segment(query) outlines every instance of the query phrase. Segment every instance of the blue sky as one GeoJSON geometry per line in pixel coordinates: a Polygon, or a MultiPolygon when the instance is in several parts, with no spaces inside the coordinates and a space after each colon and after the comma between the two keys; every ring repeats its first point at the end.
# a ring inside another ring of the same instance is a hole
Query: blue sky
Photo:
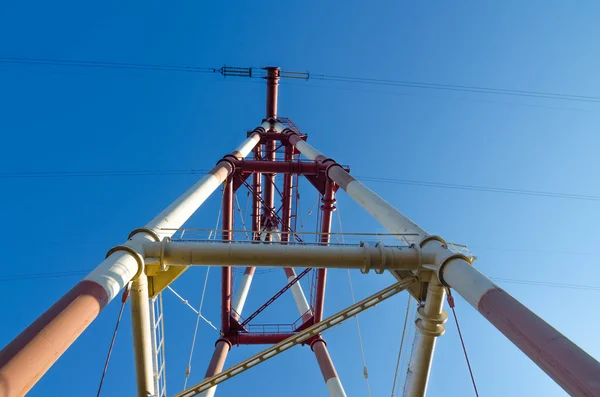
{"type": "MultiPolygon", "coordinates": [[[[0,56],[184,65],[205,67],[278,65],[285,69],[318,73],[595,96],[600,93],[598,45],[600,5],[595,2],[508,1],[497,4],[393,1],[328,3],[206,2],[46,2],[24,1],[0,5],[0,56]]],[[[378,86],[338,84],[317,81],[284,81],[280,91],[280,115],[292,118],[315,147],[364,176],[571,193],[598,196],[599,105],[594,103],[378,86]]],[[[264,116],[264,83],[196,74],[0,64],[0,127],[3,139],[2,172],[206,169],[232,150],[264,116]]],[[[475,266],[493,277],[596,286],[600,272],[594,250],[600,237],[599,202],[367,182],[374,190],[430,232],[469,246],[479,258],[475,266]]],[[[197,179],[197,175],[1,179],[0,205],[3,222],[4,276],[93,269],[111,246],[123,242],[129,231],[146,223],[197,179]]],[[[565,395],[559,388],[459,297],[457,310],[481,396],[565,395]]],[[[31,392],[31,396],[95,394],[118,309],[114,301],[31,392]]],[[[600,324],[592,309],[599,291],[512,284],[500,285],[591,354],[600,358],[600,343],[594,332],[600,324]]],[[[220,396],[241,392],[263,396],[327,396],[315,359],[307,348],[297,348],[219,387],[220,396]]],[[[361,316],[362,333],[373,396],[390,395],[407,296],[401,295],[361,316]]],[[[79,280],[80,276],[2,282],[0,345],[7,343],[79,280]]],[[[435,355],[428,395],[473,395],[454,323],[449,322],[435,355]]],[[[181,390],[195,316],[171,295],[165,296],[169,394],[181,390]]],[[[356,329],[350,322],[324,334],[348,396],[366,396],[356,329]]],[[[132,395],[135,389],[129,315],[126,311],[105,383],[104,396],[132,395]]],[[[379,232],[383,229],[343,194],[339,195],[340,214],[346,231],[379,232]]],[[[351,304],[346,272],[332,270],[327,290],[326,315],[351,304]]],[[[201,380],[217,335],[210,328],[201,324],[191,381],[201,380]]],[[[246,309],[251,309],[284,284],[283,273],[258,274],[246,309]]],[[[174,288],[197,306],[205,270],[193,269],[174,288]]],[[[391,283],[393,277],[355,274],[353,278],[357,297],[363,297],[391,283]]],[[[215,196],[188,222],[189,227],[214,227],[219,199],[215,196]]],[[[214,268],[205,304],[206,316],[216,322],[218,313],[218,280],[214,268]]],[[[289,297],[265,315],[265,320],[293,321],[297,318],[289,297]]],[[[234,348],[227,366],[251,355],[257,348],[234,348]]],[[[306,212],[313,200],[305,183],[303,203],[306,212]]]]}

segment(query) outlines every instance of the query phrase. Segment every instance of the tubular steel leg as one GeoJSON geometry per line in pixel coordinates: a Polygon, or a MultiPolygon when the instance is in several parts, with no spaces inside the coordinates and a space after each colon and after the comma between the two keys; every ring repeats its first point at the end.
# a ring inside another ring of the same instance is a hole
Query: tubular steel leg
{"type": "Polygon", "coordinates": [[[315,355],[324,378],[330,397],[346,397],[346,394],[328,352],[325,341],[320,337],[311,344],[311,348],[315,355]]]}
{"type": "Polygon", "coordinates": [[[600,396],[600,363],[526,307],[515,299],[462,259],[449,260],[441,270],[443,281],[461,295],[493,325],[571,396],[600,396]]]}
{"type": "MultiPolygon", "coordinates": [[[[290,287],[299,313],[302,317],[302,321],[305,322],[311,319],[312,313],[309,305],[299,281],[290,287]]],[[[284,268],[284,270],[288,283],[296,278],[296,274],[293,268],[284,268]]]]}
{"type": "Polygon", "coordinates": [[[143,273],[133,281],[131,287],[131,309],[134,352],[136,371],[137,397],[144,397],[153,396],[155,392],[154,388],[153,367],[152,342],[149,301],[148,296],[148,280],[146,275],[143,273]]]}
{"type": "Polygon", "coordinates": [[[235,320],[239,320],[248,295],[255,271],[255,267],[246,267],[239,286],[237,289],[232,305],[232,311],[231,315],[235,320]]]}
{"type": "Polygon", "coordinates": [[[446,314],[443,310],[445,291],[442,285],[436,280],[431,280],[428,287],[425,304],[418,307],[418,317],[415,323],[418,335],[414,350],[413,361],[410,366],[412,374],[409,385],[408,392],[408,397],[421,397],[426,395],[428,381],[437,337],[441,336],[445,332],[444,324],[447,318],[446,314]]]}
{"type": "MultiPolygon", "coordinates": [[[[228,340],[224,339],[219,339],[216,343],[214,352],[205,375],[205,378],[209,378],[221,372],[222,372],[226,359],[228,353],[231,348],[231,344],[228,340]]],[[[213,397],[216,392],[216,386],[215,386],[203,392],[198,396],[202,397],[213,397]]]]}

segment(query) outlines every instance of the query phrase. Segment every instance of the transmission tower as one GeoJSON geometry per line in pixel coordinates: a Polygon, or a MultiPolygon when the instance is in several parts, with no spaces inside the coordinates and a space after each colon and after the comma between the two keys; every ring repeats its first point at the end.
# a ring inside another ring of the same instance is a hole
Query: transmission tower
{"type": "MultiPolygon", "coordinates": [[[[406,396],[425,397],[437,337],[443,336],[447,315],[443,308],[447,293],[451,288],[468,302],[566,391],[574,396],[600,396],[600,364],[594,359],[473,267],[473,258],[438,236],[431,235],[351,175],[348,168],[319,152],[291,120],[277,116],[278,89],[281,78],[307,78],[308,74],[281,71],[278,67],[266,67],[261,72],[267,87],[265,118],[235,150],[225,156],[201,179],[146,225],[131,232],[126,242],[109,250],[103,262],[3,349],[0,353],[0,397],[24,396],[105,307],[125,288],[130,288],[137,396],[166,396],[163,316],[161,294],[191,266],[221,266],[221,307],[220,334],[202,382],[188,387],[174,397],[214,396],[218,384],[226,381],[297,345],[308,346],[314,354],[331,397],[347,396],[321,333],[405,290],[419,303],[415,325],[418,335],[414,343],[406,396]],[[339,188],[359,204],[399,241],[395,245],[373,244],[341,245],[331,244],[331,222],[339,188]],[[359,269],[363,272],[390,273],[397,279],[394,284],[326,318],[323,311],[328,268],[359,269]],[[182,227],[187,220],[219,186],[223,186],[220,238],[216,241],[184,241],[182,227]],[[299,178],[306,178],[320,196],[319,242],[315,244],[307,243],[298,229],[296,198],[299,178]],[[243,312],[256,267],[282,268],[288,282],[274,296],[248,315],[243,312]],[[285,329],[270,330],[256,325],[254,320],[288,289],[293,294],[299,320],[285,329]],[[249,189],[251,200],[251,241],[235,240],[234,199],[237,189],[249,189]],[[229,350],[251,344],[268,345],[265,350],[241,362],[224,368],[229,350]],[[233,295],[232,266],[246,266],[233,295]],[[307,299],[301,284],[314,272],[316,280],[307,299]]],[[[252,77],[254,69],[225,67],[219,71],[225,76],[252,77]]]]}

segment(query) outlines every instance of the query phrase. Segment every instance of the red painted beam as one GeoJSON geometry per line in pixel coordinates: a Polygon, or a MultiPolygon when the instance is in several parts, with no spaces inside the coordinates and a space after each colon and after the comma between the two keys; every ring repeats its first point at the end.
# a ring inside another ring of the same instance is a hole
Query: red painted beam
{"type": "Polygon", "coordinates": [[[259,333],[237,333],[239,334],[228,336],[227,338],[232,344],[239,345],[246,345],[269,344],[276,344],[295,334],[291,333],[279,333],[275,334],[259,333]]]}
{"type": "Polygon", "coordinates": [[[266,99],[266,119],[272,118],[277,119],[278,101],[278,88],[280,76],[280,69],[277,67],[266,67],[267,94],[266,99]]]}
{"type": "MultiPolygon", "coordinates": [[[[322,204],[321,208],[322,212],[321,237],[320,241],[324,245],[328,245],[330,238],[332,213],[335,209],[335,202],[334,183],[330,181],[327,181],[325,189],[325,194],[322,199],[322,204]]],[[[315,303],[314,318],[315,323],[322,321],[323,317],[324,300],[326,283],[327,269],[319,269],[317,272],[317,279],[315,303]]]]}
{"type": "MultiPolygon", "coordinates": [[[[221,287],[222,297],[221,324],[221,330],[223,334],[228,334],[230,327],[231,306],[232,290],[232,272],[231,267],[222,267],[222,283],[221,287]]],[[[229,231],[233,229],[233,182],[231,176],[225,183],[222,204],[222,240],[225,241],[233,240],[233,233],[229,231]]]]}
{"type": "MultiPolygon", "coordinates": [[[[259,198],[261,197],[262,191],[262,174],[256,170],[253,170],[254,174],[253,173],[252,202],[252,220],[253,240],[257,241],[260,240],[261,218],[261,212],[260,214],[261,204],[259,198]]],[[[256,161],[261,157],[262,150],[261,145],[257,145],[254,152],[254,157],[256,161]]]]}
{"type": "MultiPolygon", "coordinates": [[[[275,173],[271,172],[265,174],[265,179],[263,188],[264,194],[263,213],[263,217],[262,221],[264,225],[264,223],[271,213],[275,210],[274,206],[275,184],[275,173]]],[[[267,161],[263,162],[266,164],[275,164],[276,154],[275,152],[276,148],[276,141],[268,141],[265,145],[267,161]]]]}
{"type": "MultiPolygon", "coordinates": [[[[292,181],[293,175],[287,171],[283,176],[282,206],[282,213],[281,217],[282,223],[281,228],[282,232],[281,237],[281,241],[285,243],[289,241],[289,235],[287,231],[290,230],[290,220],[292,208],[292,181]]],[[[283,164],[289,167],[294,164],[293,160],[294,156],[292,146],[288,145],[285,149],[284,160],[283,164]]],[[[276,162],[271,164],[277,164],[276,162]]]]}
{"type": "Polygon", "coordinates": [[[247,174],[255,172],[262,173],[279,173],[309,175],[315,175],[320,172],[325,173],[326,166],[312,162],[284,162],[278,161],[244,160],[233,161],[237,172],[238,170],[243,174],[247,174]]]}

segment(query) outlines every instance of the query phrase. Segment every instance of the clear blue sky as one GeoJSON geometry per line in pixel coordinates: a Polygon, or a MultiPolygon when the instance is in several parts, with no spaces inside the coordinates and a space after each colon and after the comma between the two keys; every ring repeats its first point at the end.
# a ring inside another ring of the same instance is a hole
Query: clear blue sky
{"type": "MultiPolygon", "coordinates": [[[[0,56],[187,65],[205,67],[278,65],[286,69],[330,74],[600,96],[598,44],[600,5],[592,1],[506,1],[497,4],[393,1],[363,2],[298,2],[291,4],[259,2],[52,2],[20,1],[0,5],[0,56]]],[[[593,195],[599,196],[599,104],[392,87],[284,81],[281,88],[280,115],[292,118],[318,149],[350,166],[355,175],[593,195]]],[[[0,172],[207,169],[237,145],[264,114],[263,83],[184,73],[84,69],[0,64],[0,129],[3,139],[0,172]]],[[[479,258],[475,265],[491,277],[598,286],[599,262],[594,252],[600,239],[600,202],[367,182],[375,190],[426,229],[453,242],[468,244],[479,258]]],[[[142,226],[196,180],[195,175],[20,179],[1,179],[3,276],[93,269],[111,246],[123,241],[131,229],[142,226]]],[[[457,308],[481,396],[559,396],[565,393],[462,300],[457,298],[457,308]]],[[[114,301],[29,394],[33,396],[78,396],[95,394],[118,309],[114,301]]],[[[600,358],[596,305],[600,291],[508,284],[500,285],[593,355],[600,358]]],[[[307,348],[297,348],[219,387],[218,395],[328,396],[314,358],[307,348]]],[[[401,295],[360,317],[373,396],[389,396],[407,296],[401,295]]],[[[6,344],[82,277],[68,277],[2,282],[0,345],[6,344]]],[[[472,396],[472,389],[453,322],[449,322],[435,355],[428,395],[472,396]]],[[[168,294],[165,298],[169,395],[181,390],[195,315],[168,294]]],[[[350,322],[324,334],[348,396],[366,396],[355,326],[350,322]]],[[[104,396],[132,396],[135,390],[129,315],[126,311],[105,385],[104,396]]],[[[346,231],[382,231],[381,227],[341,193],[339,208],[346,231]]],[[[351,304],[345,271],[330,272],[326,314],[351,304]]],[[[202,324],[193,367],[192,381],[201,380],[217,334],[202,324]]],[[[282,274],[259,274],[246,309],[251,309],[285,282],[282,274]]],[[[357,297],[362,297],[392,282],[391,275],[353,275],[357,297]]],[[[204,269],[194,269],[174,287],[197,306],[204,269]]],[[[218,199],[209,201],[187,225],[195,227],[214,227],[218,199]]],[[[205,305],[206,315],[216,323],[218,312],[218,279],[213,276],[205,305]]],[[[283,323],[297,319],[289,296],[278,311],[264,313],[268,321],[289,308],[283,323]]],[[[227,366],[257,351],[244,346],[231,352],[227,366]]],[[[304,210],[313,202],[307,193],[304,210]]]]}

